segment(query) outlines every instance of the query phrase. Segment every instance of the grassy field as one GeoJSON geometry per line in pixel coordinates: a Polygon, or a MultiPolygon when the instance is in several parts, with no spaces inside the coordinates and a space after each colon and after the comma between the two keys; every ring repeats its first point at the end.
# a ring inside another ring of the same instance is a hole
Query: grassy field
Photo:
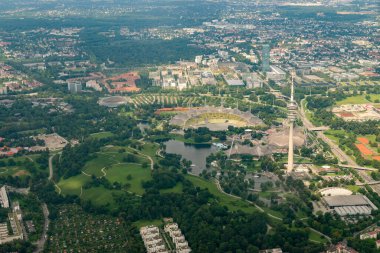
{"type": "MultiPolygon", "coordinates": [[[[81,189],[85,184],[91,180],[91,176],[104,177],[112,183],[117,182],[130,185],[127,191],[140,195],[144,194],[144,189],[141,182],[151,180],[150,161],[147,156],[151,156],[153,160],[157,160],[155,154],[158,147],[156,144],[147,143],[143,145],[142,149],[137,152],[133,149],[129,147],[111,146],[103,147],[100,152],[97,153],[95,158],[87,162],[82,170],[82,174],[66,179],[61,179],[58,183],[63,195],[75,195],[79,196],[83,199],[90,200],[94,203],[99,205],[108,203],[112,205],[113,203],[112,193],[116,193],[119,191],[113,190],[108,190],[101,187],[86,189],[81,189]],[[123,160],[129,154],[135,155],[136,161],[128,163],[123,160]],[[130,176],[130,179],[126,178],[130,176]]],[[[176,187],[162,191],[165,192],[182,192],[182,185],[177,185],[176,187]]]]}
{"type": "Polygon", "coordinates": [[[183,189],[183,187],[182,183],[176,183],[178,184],[174,187],[169,189],[164,189],[160,190],[160,193],[182,193],[183,189]]]}
{"type": "Polygon", "coordinates": [[[90,137],[96,139],[102,139],[112,137],[115,135],[113,133],[109,132],[105,131],[107,132],[102,132],[91,134],[90,137]]]}
{"type": "Polygon", "coordinates": [[[94,187],[92,188],[83,190],[83,192],[81,198],[85,200],[90,200],[93,204],[98,205],[104,205],[108,204],[112,207],[115,207],[115,203],[113,198],[113,194],[120,194],[123,192],[119,190],[112,190],[106,189],[103,187],[94,187]]]}
{"type": "Polygon", "coordinates": [[[309,233],[309,240],[311,241],[318,242],[323,244],[328,242],[326,238],[325,237],[321,237],[318,233],[315,232],[310,230],[309,233]]]}
{"type": "Polygon", "coordinates": [[[378,99],[380,100],[380,94],[370,94],[369,96],[371,97],[371,101],[368,101],[365,97],[367,96],[365,95],[360,95],[349,97],[341,101],[339,101],[338,100],[337,105],[350,104],[359,104],[374,103],[374,101],[378,99]]]}
{"type": "Polygon", "coordinates": [[[346,134],[347,133],[343,130],[328,130],[323,133],[326,135],[326,136],[337,144],[339,144],[339,138],[340,140],[339,136],[345,136],[346,134]]]}
{"type": "Polygon", "coordinates": [[[137,228],[142,228],[140,227],[151,225],[160,226],[164,223],[163,222],[162,220],[140,220],[138,221],[137,221],[133,223],[137,228]]]}
{"type": "Polygon", "coordinates": [[[62,179],[58,182],[58,186],[61,188],[63,196],[64,195],[78,195],[78,197],[81,193],[81,187],[86,183],[90,181],[90,177],[89,177],[82,174],[66,179],[62,179]]]}
{"type": "Polygon", "coordinates": [[[112,166],[106,170],[106,178],[111,182],[118,182],[124,184],[129,183],[130,187],[128,190],[141,196],[145,191],[142,185],[143,180],[144,181],[152,180],[150,168],[146,167],[147,168],[142,168],[141,164],[118,164],[112,166]],[[130,180],[128,180],[127,177],[129,175],[133,178],[130,180]]]}
{"type": "Polygon", "coordinates": [[[218,198],[221,204],[226,206],[229,210],[234,211],[241,210],[245,212],[250,212],[257,211],[257,208],[241,199],[231,197],[222,193],[218,190],[216,185],[212,182],[195,176],[189,175],[185,177],[192,182],[195,186],[205,189],[206,188],[214,195],[218,198]]]}
{"type": "Polygon", "coordinates": [[[350,190],[355,193],[359,191],[358,190],[362,187],[355,185],[346,185],[345,188],[348,188],[346,189],[350,190]]]}
{"type": "MultiPolygon", "coordinates": [[[[29,168],[24,163],[25,161],[32,162],[37,169],[37,171],[41,171],[40,169],[40,165],[35,162],[35,160],[41,155],[37,154],[30,154],[32,155],[28,155],[17,157],[4,158],[0,159],[0,161],[4,162],[7,166],[0,166],[0,176],[17,176],[21,177],[24,176],[31,175],[31,172],[29,168]],[[12,160],[17,164],[10,166],[8,164],[11,159],[12,160]]],[[[48,172],[48,168],[47,167],[42,170],[43,171],[48,172]]]]}

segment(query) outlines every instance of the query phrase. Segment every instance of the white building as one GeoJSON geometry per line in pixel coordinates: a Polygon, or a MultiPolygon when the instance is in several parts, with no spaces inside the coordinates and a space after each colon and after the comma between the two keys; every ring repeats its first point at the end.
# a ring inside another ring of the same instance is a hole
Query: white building
{"type": "Polygon", "coordinates": [[[171,224],[166,224],[164,228],[164,231],[169,234],[172,239],[172,240],[176,247],[176,252],[179,253],[190,253],[191,251],[191,249],[188,244],[184,236],[179,228],[177,223],[169,223],[171,224]]]}
{"type": "Polygon", "coordinates": [[[82,84],[80,82],[76,81],[70,81],[66,84],[68,84],[68,91],[70,91],[72,93],[78,93],[82,91],[82,84]]]}
{"type": "Polygon", "coordinates": [[[203,57],[202,55],[198,55],[200,56],[196,56],[195,59],[195,63],[200,64],[202,63],[203,57]]]}
{"type": "Polygon", "coordinates": [[[272,80],[277,81],[285,80],[286,78],[286,74],[283,70],[278,67],[274,66],[270,66],[271,71],[269,72],[267,72],[267,78],[272,80]]]}
{"type": "Polygon", "coordinates": [[[8,196],[7,193],[5,185],[4,187],[3,185],[0,189],[0,202],[2,207],[4,208],[8,208],[10,207],[9,202],[8,196]]]}

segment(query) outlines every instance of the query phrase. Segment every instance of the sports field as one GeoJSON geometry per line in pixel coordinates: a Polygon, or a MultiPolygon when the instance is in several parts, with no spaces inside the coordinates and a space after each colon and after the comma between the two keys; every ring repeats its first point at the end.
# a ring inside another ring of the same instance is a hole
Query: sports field
{"type": "Polygon", "coordinates": [[[374,135],[365,135],[367,136],[362,136],[357,138],[357,142],[355,145],[361,153],[363,157],[364,157],[370,160],[372,159],[375,160],[380,160],[380,155],[378,152],[379,143],[376,142],[376,136],[374,135]],[[375,145],[371,146],[371,143],[375,145]]]}

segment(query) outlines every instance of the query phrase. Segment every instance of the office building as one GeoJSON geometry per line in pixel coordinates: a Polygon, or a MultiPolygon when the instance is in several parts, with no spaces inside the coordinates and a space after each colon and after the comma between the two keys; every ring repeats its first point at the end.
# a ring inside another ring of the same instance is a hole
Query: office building
{"type": "Polygon", "coordinates": [[[82,84],[80,82],[76,81],[69,81],[68,84],[68,91],[72,93],[80,93],[82,90],[82,84]]]}
{"type": "Polygon", "coordinates": [[[270,46],[268,44],[264,44],[262,48],[262,71],[265,72],[265,73],[270,71],[270,46]]]}

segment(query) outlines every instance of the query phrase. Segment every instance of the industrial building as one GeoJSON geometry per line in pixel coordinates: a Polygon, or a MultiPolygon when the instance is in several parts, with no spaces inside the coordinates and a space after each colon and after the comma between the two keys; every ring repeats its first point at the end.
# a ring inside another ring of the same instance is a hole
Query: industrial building
{"type": "Polygon", "coordinates": [[[326,206],[330,210],[335,211],[338,215],[342,216],[359,215],[370,215],[372,210],[377,210],[378,208],[364,195],[359,194],[357,195],[345,195],[327,196],[323,197],[322,201],[326,206]]]}

